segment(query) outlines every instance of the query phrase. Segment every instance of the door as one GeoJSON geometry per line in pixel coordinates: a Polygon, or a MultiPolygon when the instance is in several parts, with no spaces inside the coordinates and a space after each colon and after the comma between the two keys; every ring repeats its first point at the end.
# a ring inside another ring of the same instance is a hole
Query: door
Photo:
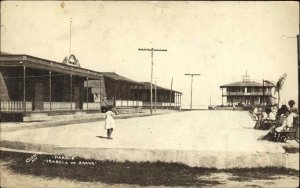
{"type": "Polygon", "coordinates": [[[80,109],[80,94],[79,87],[74,87],[74,95],[75,109],[80,109]]]}
{"type": "Polygon", "coordinates": [[[35,101],[34,99],[35,104],[34,107],[36,111],[41,111],[43,110],[44,94],[44,87],[42,83],[40,82],[39,82],[35,84],[35,101]]]}

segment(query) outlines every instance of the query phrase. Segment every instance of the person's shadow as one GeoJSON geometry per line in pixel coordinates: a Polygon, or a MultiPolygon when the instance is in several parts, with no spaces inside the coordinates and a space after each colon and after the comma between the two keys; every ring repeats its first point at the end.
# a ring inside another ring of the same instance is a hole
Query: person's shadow
{"type": "Polygon", "coordinates": [[[101,139],[108,139],[108,137],[102,136],[95,136],[101,139]]]}

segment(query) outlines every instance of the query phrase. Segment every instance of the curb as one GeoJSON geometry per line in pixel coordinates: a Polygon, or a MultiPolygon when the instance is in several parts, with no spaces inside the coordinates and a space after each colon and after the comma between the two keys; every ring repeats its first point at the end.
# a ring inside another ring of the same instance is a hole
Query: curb
{"type": "MultiPolygon", "coordinates": [[[[85,159],[92,159],[102,161],[108,160],[118,162],[124,162],[128,161],[135,162],[156,162],[175,163],[184,164],[191,167],[202,167],[222,169],[237,168],[246,168],[269,167],[282,167],[295,169],[299,170],[298,165],[296,167],[293,161],[295,158],[290,159],[289,154],[281,153],[250,153],[228,152],[201,151],[195,150],[179,150],[157,149],[146,149],[124,148],[90,148],[62,147],[54,145],[25,143],[13,141],[7,141],[4,140],[0,141],[1,151],[4,148],[8,148],[8,150],[18,150],[41,153],[48,153],[56,155],[60,155],[84,158],[85,159]]],[[[299,160],[299,155],[297,155],[297,156],[299,160]]]]}

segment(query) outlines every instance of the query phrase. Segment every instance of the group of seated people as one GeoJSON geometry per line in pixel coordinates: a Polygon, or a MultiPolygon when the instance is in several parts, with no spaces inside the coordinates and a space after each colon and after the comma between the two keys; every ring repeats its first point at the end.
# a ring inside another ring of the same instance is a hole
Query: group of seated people
{"type": "Polygon", "coordinates": [[[287,140],[289,136],[288,132],[289,133],[295,134],[295,129],[299,121],[298,109],[295,106],[295,101],[293,100],[288,101],[289,107],[285,105],[282,105],[281,107],[277,112],[275,117],[274,113],[273,113],[271,108],[267,108],[266,107],[265,112],[260,113],[254,109],[253,114],[253,115],[256,119],[257,120],[254,128],[259,129],[265,129],[265,130],[269,129],[268,134],[261,138],[262,139],[266,139],[276,141],[286,141],[286,138],[287,140]]]}
{"type": "Polygon", "coordinates": [[[276,120],[276,116],[275,115],[270,107],[268,107],[264,109],[266,110],[264,111],[259,111],[258,108],[255,108],[253,112],[253,116],[256,121],[254,128],[257,129],[270,129],[267,127],[270,127],[270,124],[276,120]]]}

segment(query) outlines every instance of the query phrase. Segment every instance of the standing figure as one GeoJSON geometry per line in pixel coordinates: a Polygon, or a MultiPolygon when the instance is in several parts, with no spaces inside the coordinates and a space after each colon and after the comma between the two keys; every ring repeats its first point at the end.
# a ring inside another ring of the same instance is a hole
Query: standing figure
{"type": "Polygon", "coordinates": [[[107,137],[108,139],[112,139],[111,135],[113,131],[113,129],[115,126],[115,122],[113,118],[114,114],[115,115],[112,111],[111,108],[108,108],[106,112],[105,113],[106,118],[105,121],[105,128],[107,131],[107,137]]]}

